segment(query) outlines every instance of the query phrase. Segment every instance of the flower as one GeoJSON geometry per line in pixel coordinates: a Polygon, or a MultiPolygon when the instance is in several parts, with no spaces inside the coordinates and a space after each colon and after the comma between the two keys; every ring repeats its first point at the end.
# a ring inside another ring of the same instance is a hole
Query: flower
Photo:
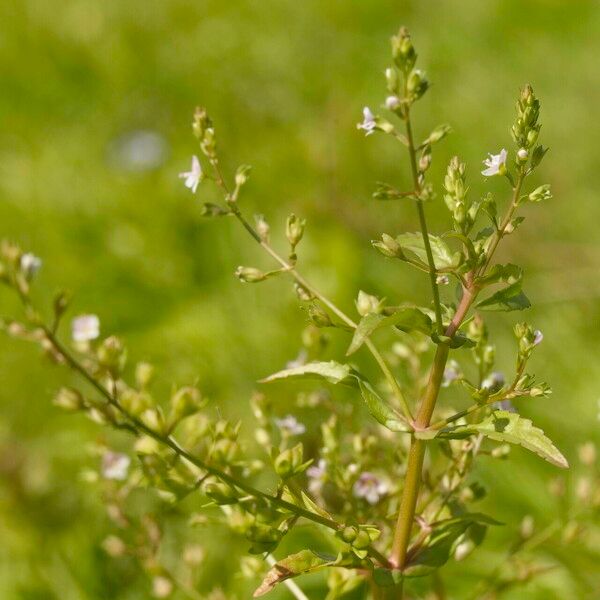
{"type": "Polygon", "coordinates": [[[378,503],[383,495],[385,495],[388,491],[388,485],[371,472],[363,472],[353,486],[353,493],[355,497],[365,499],[369,504],[374,505],[378,503]]]}
{"type": "Polygon", "coordinates": [[[489,154],[489,158],[484,160],[483,163],[487,168],[481,172],[484,176],[488,177],[498,175],[503,175],[506,171],[507,150],[502,149],[500,153],[496,155],[489,154]]]}
{"type": "Polygon", "coordinates": [[[191,189],[192,193],[195,193],[199,184],[202,179],[203,175],[201,166],[198,158],[195,154],[192,158],[191,170],[187,172],[183,172],[179,174],[179,178],[185,179],[185,185],[187,188],[191,189]]]}
{"type": "Polygon", "coordinates": [[[517,413],[518,411],[517,410],[510,400],[503,400],[495,403],[495,407],[499,410],[501,410],[512,413],[517,413]]]}
{"type": "Polygon", "coordinates": [[[309,467],[306,472],[309,482],[308,486],[310,493],[317,494],[321,490],[322,486],[326,479],[327,475],[327,464],[326,460],[322,458],[318,460],[317,464],[309,467]]]}
{"type": "Polygon", "coordinates": [[[100,323],[99,319],[96,315],[91,314],[87,315],[81,315],[72,320],[72,337],[75,342],[84,342],[93,340],[99,337],[100,333],[100,323]]]}
{"type": "Polygon", "coordinates": [[[392,95],[387,97],[385,101],[385,105],[387,109],[392,111],[396,110],[399,107],[401,103],[400,99],[396,96],[392,95]]]}
{"type": "Polygon", "coordinates": [[[436,284],[441,285],[448,285],[450,281],[449,276],[445,274],[441,274],[436,277],[436,284]]]}
{"type": "Polygon", "coordinates": [[[367,136],[375,132],[376,126],[376,122],[375,117],[371,111],[368,107],[364,107],[363,112],[363,122],[358,124],[356,128],[365,130],[367,136]]]}
{"type": "Polygon", "coordinates": [[[110,451],[107,451],[102,458],[102,474],[105,479],[110,479],[122,481],[126,479],[131,460],[127,455],[110,451]]]}
{"type": "Polygon", "coordinates": [[[280,419],[275,418],[275,423],[278,428],[284,433],[291,435],[300,435],[306,432],[306,427],[302,423],[298,422],[296,418],[292,415],[288,415],[280,419]]]}
{"type": "Polygon", "coordinates": [[[42,260],[38,257],[31,253],[26,253],[21,256],[20,263],[20,267],[27,279],[31,279],[38,272],[42,265],[42,260]]]}
{"type": "Polygon", "coordinates": [[[540,344],[543,341],[544,337],[543,333],[539,330],[535,330],[534,333],[533,345],[536,346],[540,344]]]}

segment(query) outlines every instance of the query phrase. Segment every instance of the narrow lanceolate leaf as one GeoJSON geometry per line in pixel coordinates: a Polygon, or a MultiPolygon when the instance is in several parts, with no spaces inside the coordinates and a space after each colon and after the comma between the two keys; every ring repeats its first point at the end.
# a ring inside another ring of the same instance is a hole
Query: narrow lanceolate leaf
{"type": "Polygon", "coordinates": [[[329,565],[333,562],[322,557],[318,556],[309,550],[304,550],[295,554],[289,556],[277,562],[269,571],[261,584],[254,593],[254,598],[262,596],[274,589],[277,584],[287,579],[298,576],[305,573],[315,572],[329,565]]]}
{"type": "Polygon", "coordinates": [[[367,315],[361,319],[354,333],[352,341],[347,351],[347,355],[351,355],[359,349],[370,335],[379,329],[394,326],[405,332],[418,331],[430,335],[433,327],[430,317],[417,308],[411,307],[400,308],[400,309],[393,314],[388,316],[372,313],[367,315]]]}
{"type": "MultiPolygon", "coordinates": [[[[460,263],[460,252],[453,252],[448,245],[440,238],[430,234],[429,239],[436,269],[450,269],[458,267],[460,263]]],[[[427,255],[423,239],[421,233],[406,233],[399,235],[396,239],[403,250],[411,252],[419,259],[427,264],[427,255]]]]}
{"type": "Polygon", "coordinates": [[[481,434],[497,441],[517,444],[535,453],[552,464],[561,468],[568,468],[568,463],[566,459],[542,430],[534,426],[530,420],[522,417],[516,413],[504,411],[495,411],[480,423],[454,427],[442,431],[438,437],[449,438],[456,438],[463,437],[473,434],[481,434]]]}
{"type": "Polygon", "coordinates": [[[515,284],[511,284],[495,293],[488,298],[478,303],[475,307],[482,310],[499,311],[508,311],[528,309],[531,305],[529,300],[523,292],[521,288],[522,283],[518,280],[515,284]]]}
{"type": "Polygon", "coordinates": [[[282,379],[298,377],[305,378],[322,378],[334,384],[338,384],[342,383],[346,384],[355,385],[355,377],[354,372],[350,365],[339,363],[335,361],[327,362],[313,362],[280,371],[260,380],[261,383],[266,383],[282,379]]]}
{"type": "Polygon", "coordinates": [[[369,383],[361,379],[358,379],[359,387],[363,398],[371,415],[382,425],[394,432],[407,432],[409,430],[404,419],[378,395],[369,383]]]}

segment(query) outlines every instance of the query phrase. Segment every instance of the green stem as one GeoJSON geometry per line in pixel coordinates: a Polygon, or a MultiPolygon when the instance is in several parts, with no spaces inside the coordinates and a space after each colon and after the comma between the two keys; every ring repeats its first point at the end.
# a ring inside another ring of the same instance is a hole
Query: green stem
{"type": "Polygon", "coordinates": [[[407,106],[405,118],[406,134],[408,145],[408,149],[414,186],[417,194],[416,201],[421,231],[429,267],[429,275],[436,317],[436,325],[439,333],[443,334],[443,328],[441,306],[439,291],[437,283],[437,274],[430,241],[423,202],[420,198],[421,187],[416,159],[416,153],[410,117],[410,110],[407,106]]]}
{"type": "MultiPolygon", "coordinates": [[[[390,561],[397,569],[403,569],[406,565],[407,552],[410,539],[421,481],[423,461],[426,447],[425,441],[413,437],[409,453],[404,486],[402,494],[390,561]]],[[[435,355],[427,386],[420,405],[415,422],[415,429],[427,429],[433,413],[439,392],[450,348],[445,344],[438,344],[435,355]]],[[[475,297],[475,294],[470,286],[463,290],[463,296],[455,314],[445,333],[448,337],[452,337],[464,319],[475,297]]]]}

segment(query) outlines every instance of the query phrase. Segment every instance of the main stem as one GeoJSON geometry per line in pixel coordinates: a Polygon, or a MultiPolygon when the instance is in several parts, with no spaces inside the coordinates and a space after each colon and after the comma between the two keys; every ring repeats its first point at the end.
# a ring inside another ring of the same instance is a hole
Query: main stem
{"type": "MultiPolygon", "coordinates": [[[[423,464],[426,447],[424,441],[413,437],[408,457],[406,474],[394,538],[390,562],[398,569],[403,569],[406,564],[407,553],[421,481],[423,464]]],[[[441,305],[437,283],[437,273],[430,242],[423,203],[421,199],[417,197],[417,207],[422,235],[427,258],[438,332],[451,338],[462,322],[474,298],[472,289],[470,285],[463,288],[463,296],[449,327],[444,331],[441,310],[441,305]]],[[[439,392],[449,352],[449,345],[440,342],[437,347],[427,386],[414,423],[415,430],[427,429],[433,413],[439,392]]],[[[419,193],[421,189],[409,108],[407,107],[405,115],[406,135],[413,179],[415,190],[419,193]]]]}

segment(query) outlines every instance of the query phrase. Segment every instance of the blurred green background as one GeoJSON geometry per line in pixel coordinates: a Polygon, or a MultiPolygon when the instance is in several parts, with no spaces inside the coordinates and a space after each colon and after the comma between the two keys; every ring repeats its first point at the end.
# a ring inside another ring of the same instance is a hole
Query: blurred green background
{"type": "MultiPolygon", "coordinates": [[[[368,242],[379,235],[418,228],[410,205],[377,203],[369,199],[377,179],[408,186],[407,161],[399,148],[379,135],[366,139],[355,127],[364,104],[378,107],[385,97],[383,71],[389,63],[389,37],[407,23],[433,87],[414,113],[419,136],[443,121],[452,124],[455,133],[435,150],[432,180],[438,182],[450,157],[458,153],[468,164],[472,193],[503,189],[498,181],[486,184],[478,171],[487,152],[513,146],[509,133],[519,86],[530,81],[542,101],[542,143],[552,148],[535,179],[552,184],[555,197],[547,206],[528,206],[522,231],[504,245],[501,258],[525,265],[527,292],[535,306],[526,317],[546,335],[534,367],[554,387],[554,396],[523,408],[555,440],[578,471],[577,445],[598,437],[600,308],[598,183],[600,6],[596,1],[525,0],[411,1],[306,0],[302,2],[147,0],[4,0],[0,4],[0,232],[44,258],[38,289],[66,287],[75,292],[75,310],[98,312],[105,330],[126,337],[132,358],[155,361],[165,385],[197,380],[228,414],[243,414],[256,379],[277,369],[296,355],[305,318],[285,280],[244,287],[232,276],[237,264],[272,267],[234,221],[202,220],[199,201],[216,199],[208,185],[193,197],[177,177],[196,150],[189,126],[194,105],[204,103],[216,122],[226,172],[245,162],[255,167],[243,201],[247,214],[264,213],[271,224],[275,245],[283,249],[283,222],[291,210],[309,220],[301,249],[302,270],[349,312],[359,288],[391,299],[425,301],[427,279],[380,258],[368,242]]],[[[98,547],[109,528],[101,500],[79,478],[80,470],[91,463],[85,446],[106,434],[85,418],[66,416],[51,406],[51,395],[66,375],[43,364],[36,349],[4,338],[0,343],[0,598],[145,598],[149,584],[133,570],[120,577],[98,547]]],[[[510,461],[492,467],[483,460],[478,472],[492,491],[485,510],[512,525],[530,513],[543,525],[561,508],[546,491],[555,469],[517,449],[510,461]]],[[[598,598],[598,555],[576,544],[554,558],[566,566],[506,598],[598,598]]],[[[482,557],[455,565],[456,594],[502,557],[507,534],[499,530],[485,543],[482,557]]],[[[228,535],[209,548],[202,590],[221,584],[247,598],[247,583],[227,581],[228,535]]],[[[514,359],[510,328],[521,315],[507,314],[493,320],[491,328],[499,343],[500,366],[509,371],[514,359]]],[[[449,221],[441,199],[427,207],[432,231],[442,231],[449,221]]],[[[275,393],[285,412],[285,387],[275,393]]],[[[3,314],[14,307],[3,294],[3,314]]]]}

